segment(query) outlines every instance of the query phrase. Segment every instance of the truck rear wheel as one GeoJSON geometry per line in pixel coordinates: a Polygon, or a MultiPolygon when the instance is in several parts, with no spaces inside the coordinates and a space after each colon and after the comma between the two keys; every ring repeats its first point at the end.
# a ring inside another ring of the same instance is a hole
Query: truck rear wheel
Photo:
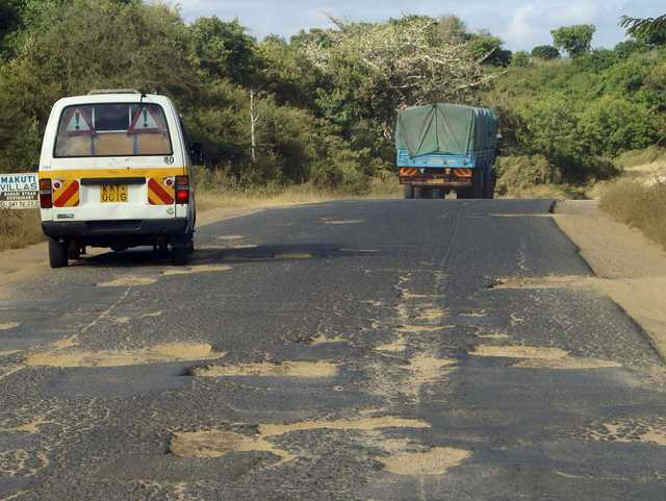
{"type": "Polygon", "coordinates": [[[404,187],[404,198],[407,199],[413,199],[414,197],[414,188],[413,186],[409,184],[405,184],[404,187]]]}
{"type": "Polygon", "coordinates": [[[67,242],[61,242],[53,238],[49,238],[48,242],[49,250],[49,261],[51,268],[55,268],[66,267],[68,264],[68,246],[67,242]]]}
{"type": "Polygon", "coordinates": [[[486,194],[484,186],[484,173],[479,170],[481,169],[475,169],[473,172],[471,194],[470,198],[478,199],[482,198],[486,198],[486,194]]]}
{"type": "Polygon", "coordinates": [[[494,171],[494,170],[489,172],[487,177],[486,192],[486,198],[490,199],[494,199],[494,195],[496,180],[496,175],[494,171]]]}

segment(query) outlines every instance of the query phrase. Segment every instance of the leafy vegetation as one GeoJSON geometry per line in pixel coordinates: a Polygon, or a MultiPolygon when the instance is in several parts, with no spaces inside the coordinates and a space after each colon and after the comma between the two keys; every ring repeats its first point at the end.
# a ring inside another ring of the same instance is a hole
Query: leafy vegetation
{"type": "Polygon", "coordinates": [[[551,30],[554,47],[566,50],[571,57],[576,57],[589,51],[590,50],[592,38],[597,28],[593,25],[575,25],[571,26],[564,26],[557,29],[551,30]]]}
{"type": "Polygon", "coordinates": [[[372,189],[374,178],[390,176],[393,171],[393,126],[397,109],[433,100],[495,106],[502,121],[504,159],[499,161],[506,191],[524,184],[582,184],[617,173],[610,160],[624,152],[663,143],[666,132],[666,49],[661,29],[630,31],[635,37],[611,49],[590,50],[594,29],[590,24],[553,29],[553,44],[513,53],[503,48],[502,40],[485,31],[472,33],[458,17],[405,16],[381,22],[345,22],[332,18],[332,28],[303,31],[288,41],[274,35],[258,41],[239,23],[206,16],[187,25],[174,7],[137,0],[6,0],[0,8],[0,102],[5,117],[0,124],[0,171],[32,170],[38,161],[41,137],[52,103],[62,96],[85,93],[94,88],[129,87],[168,94],[176,101],[194,140],[202,144],[201,161],[221,184],[243,191],[253,186],[276,187],[304,183],[324,189],[361,194],[372,189]],[[562,59],[558,47],[572,57],[562,59]]]}

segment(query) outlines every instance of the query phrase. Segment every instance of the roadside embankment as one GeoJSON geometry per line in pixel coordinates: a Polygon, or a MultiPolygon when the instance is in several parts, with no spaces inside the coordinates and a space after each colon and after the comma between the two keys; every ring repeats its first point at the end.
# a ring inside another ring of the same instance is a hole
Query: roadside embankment
{"type": "Polygon", "coordinates": [[[649,239],[640,231],[614,220],[600,209],[598,201],[563,201],[557,203],[554,210],[554,219],[559,226],[580,249],[580,253],[590,266],[599,279],[593,280],[593,285],[609,296],[637,322],[649,336],[654,347],[661,357],[666,363],[666,297],[663,293],[666,288],[666,252],[657,244],[649,239]]]}

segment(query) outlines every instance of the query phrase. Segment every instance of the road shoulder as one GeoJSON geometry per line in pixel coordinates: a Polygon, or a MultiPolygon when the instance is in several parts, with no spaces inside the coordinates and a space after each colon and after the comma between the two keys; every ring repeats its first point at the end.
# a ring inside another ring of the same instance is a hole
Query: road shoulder
{"type": "Polygon", "coordinates": [[[666,254],[660,246],[646,238],[641,232],[615,221],[599,209],[597,201],[563,201],[557,203],[554,209],[554,219],[559,227],[574,243],[597,277],[595,285],[615,301],[630,316],[638,323],[650,338],[652,345],[666,363],[666,300],[663,293],[666,288],[666,254]]]}

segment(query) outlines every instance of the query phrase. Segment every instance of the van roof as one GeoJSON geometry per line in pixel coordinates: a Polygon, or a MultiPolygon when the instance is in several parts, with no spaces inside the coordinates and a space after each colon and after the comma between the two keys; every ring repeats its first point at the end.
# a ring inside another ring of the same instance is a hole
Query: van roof
{"type": "Polygon", "coordinates": [[[166,96],[154,94],[146,94],[117,91],[112,93],[97,93],[84,95],[64,97],[58,100],[54,106],[67,106],[81,104],[110,103],[130,103],[142,101],[163,104],[170,104],[170,99],[166,96]]]}

